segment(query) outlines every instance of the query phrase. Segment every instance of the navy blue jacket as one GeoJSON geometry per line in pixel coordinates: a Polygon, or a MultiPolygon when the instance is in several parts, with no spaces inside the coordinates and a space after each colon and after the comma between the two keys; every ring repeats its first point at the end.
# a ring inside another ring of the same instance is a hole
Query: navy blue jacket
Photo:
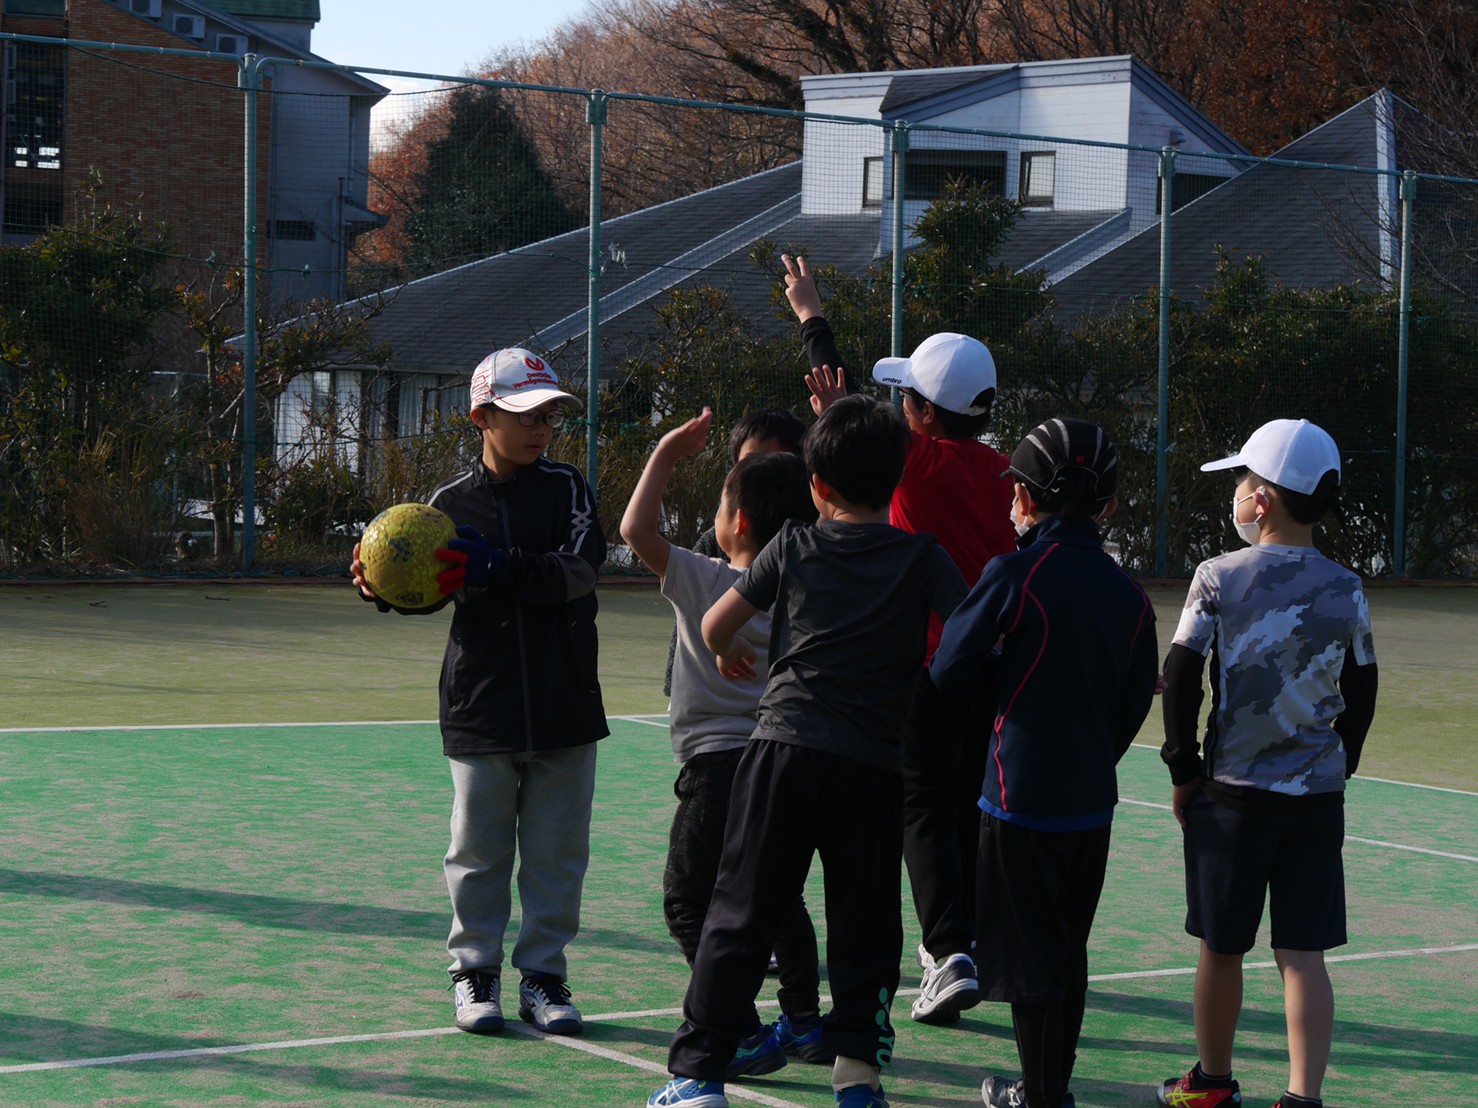
{"type": "Polygon", "coordinates": [[[1108,826],[1117,800],[1116,763],[1129,746],[1151,707],[1158,674],[1154,613],[1146,593],[1103,550],[1096,524],[1086,519],[1050,517],[1027,531],[1018,550],[992,559],[964,602],[945,623],[941,642],[930,667],[931,680],[945,694],[965,696],[994,679],[999,701],[989,741],[980,807],[995,817],[1041,831],[1068,831],[1108,826]]]}

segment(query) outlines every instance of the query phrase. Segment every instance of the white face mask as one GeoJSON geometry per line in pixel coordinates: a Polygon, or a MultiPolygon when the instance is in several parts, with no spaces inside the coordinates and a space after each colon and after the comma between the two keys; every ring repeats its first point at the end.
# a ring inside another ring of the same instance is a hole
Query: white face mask
{"type": "Polygon", "coordinates": [[[1010,511],[1010,518],[1013,525],[1018,536],[1024,536],[1031,526],[1022,521],[1017,508],[1017,501],[1014,499],[1010,511]]]}
{"type": "Polygon", "coordinates": [[[1260,527],[1257,519],[1247,522],[1239,522],[1236,517],[1240,504],[1256,495],[1256,492],[1240,498],[1233,497],[1231,517],[1235,528],[1240,538],[1249,545],[1257,544],[1260,538],[1260,527]]]}

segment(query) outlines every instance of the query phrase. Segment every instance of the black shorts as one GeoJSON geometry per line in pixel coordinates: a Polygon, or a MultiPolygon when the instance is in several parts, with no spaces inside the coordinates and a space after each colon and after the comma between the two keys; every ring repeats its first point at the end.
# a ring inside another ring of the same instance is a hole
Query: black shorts
{"type": "Polygon", "coordinates": [[[1086,991],[1088,974],[1087,942],[1104,882],[1112,828],[1057,832],[1036,831],[983,813],[977,861],[976,910],[977,947],[975,953],[981,995],[986,1000],[1044,1006],[1058,1005],[1086,991]]]}
{"type": "Polygon", "coordinates": [[[1186,872],[1187,932],[1204,940],[1212,952],[1243,955],[1255,945],[1266,896],[1270,903],[1272,945],[1275,949],[1323,951],[1347,942],[1342,848],[1344,835],[1343,794],[1297,797],[1270,796],[1241,799],[1220,794],[1214,786],[1202,786],[1185,807],[1184,851],[1186,872]]]}

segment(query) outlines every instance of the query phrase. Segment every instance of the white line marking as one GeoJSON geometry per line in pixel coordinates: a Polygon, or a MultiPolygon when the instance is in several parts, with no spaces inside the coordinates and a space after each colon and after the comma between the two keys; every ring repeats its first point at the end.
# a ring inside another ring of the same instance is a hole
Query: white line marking
{"type": "MultiPolygon", "coordinates": [[[[1440,857],[1446,859],[1472,862],[1478,862],[1478,856],[1474,856],[1360,837],[1346,834],[1345,841],[1440,857]]],[[[1144,801],[1121,797],[1118,803],[1167,811],[1171,810],[1171,806],[1163,803],[1144,801]]]]}
{"type": "Polygon", "coordinates": [[[666,714],[656,717],[632,716],[618,716],[608,717],[608,720],[616,720],[635,723],[664,729],[668,727],[666,714]]]}
{"type": "MultiPolygon", "coordinates": [[[[0,1066],[0,1074],[32,1072],[306,1048],[367,1042],[383,1042],[462,1034],[455,1026],[439,1028],[200,1048],[0,1066]]],[[[508,1029],[657,1073],[666,1073],[664,1066],[572,1038],[546,1035],[520,1024],[510,1024],[508,1029]]],[[[1478,942],[1439,947],[1416,948],[1327,956],[1328,963],[1348,962],[1461,953],[1478,950],[1478,942]]],[[[1166,969],[1090,975],[1089,982],[1102,982],[1193,975],[1197,967],[1178,967],[1166,969]]],[[[586,1023],[681,1016],[681,1008],[670,1008],[612,1013],[588,1017],[586,1023]]],[[[757,1093],[743,1098],[782,1108],[791,1108],[790,1102],[768,1099],[757,1093]]],[[[1244,969],[1275,968],[1276,962],[1245,963],[1244,969]]],[[[919,989],[898,989],[896,997],[917,996],[919,989]]],[[[778,1001],[759,1001],[757,1008],[778,1007],[778,1001]]],[[[726,1090],[732,1097],[740,1090],[726,1090]]],[[[832,999],[824,995],[823,1003],[832,999]]]]}
{"type": "MultiPolygon", "coordinates": [[[[1397,780],[1373,777],[1362,774],[1357,774],[1354,780],[1361,781],[1395,785],[1405,787],[1453,794],[1457,795],[1478,797],[1478,792],[1397,780]]],[[[1152,744],[1142,743],[1132,743],[1130,749],[1137,749],[1159,753],[1160,747],[1152,744]]]]}
{"type": "Polygon", "coordinates": [[[384,721],[325,721],[269,723],[218,723],[111,726],[83,726],[24,728],[0,728],[0,734],[36,733],[118,732],[201,730],[279,728],[296,728],[436,725],[438,720],[388,720],[384,721]]]}

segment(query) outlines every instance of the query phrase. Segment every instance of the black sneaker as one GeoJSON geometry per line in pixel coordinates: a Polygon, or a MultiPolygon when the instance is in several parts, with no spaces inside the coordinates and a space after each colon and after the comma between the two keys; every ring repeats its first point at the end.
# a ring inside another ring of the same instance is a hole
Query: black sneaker
{"type": "Polygon", "coordinates": [[[982,1102],[990,1108],[1025,1108],[1027,1102],[1023,1082],[1019,1080],[1013,1081],[998,1075],[992,1075],[984,1081],[981,1088],[982,1102]]]}
{"type": "Polygon", "coordinates": [[[452,973],[454,999],[455,1025],[462,1030],[474,1033],[493,1033],[504,1029],[505,1022],[500,1003],[500,977],[496,974],[475,969],[452,973]]]}
{"type": "Polygon", "coordinates": [[[963,1011],[975,1006],[981,1001],[974,962],[967,954],[953,954],[941,962],[926,966],[919,996],[914,999],[911,1008],[911,1017],[916,1021],[928,1024],[943,1024],[955,1022],[963,1011]]]}

